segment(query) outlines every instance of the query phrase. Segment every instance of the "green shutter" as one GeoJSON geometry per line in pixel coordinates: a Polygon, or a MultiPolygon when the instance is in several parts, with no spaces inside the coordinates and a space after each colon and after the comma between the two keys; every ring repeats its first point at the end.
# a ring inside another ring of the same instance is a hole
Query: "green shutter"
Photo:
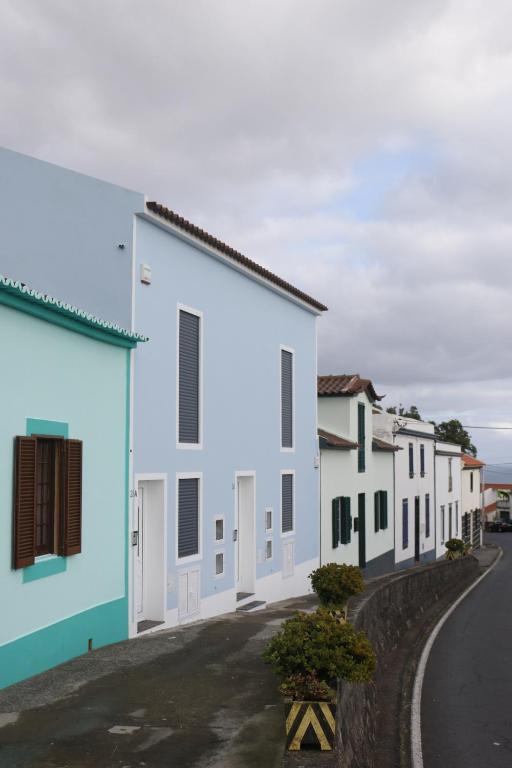
{"type": "Polygon", "coordinates": [[[350,497],[341,497],[341,514],[340,537],[340,541],[342,544],[346,544],[350,543],[351,539],[352,518],[350,512],[350,497]]]}
{"type": "Polygon", "coordinates": [[[337,497],[332,500],[332,547],[337,548],[340,541],[340,534],[341,512],[341,497],[337,497]]]}
{"type": "Polygon", "coordinates": [[[374,494],[374,527],[376,533],[380,530],[380,502],[381,500],[380,491],[376,491],[374,494]]]}
{"type": "Polygon", "coordinates": [[[388,525],[388,514],[387,497],[388,495],[386,490],[378,492],[380,493],[380,525],[381,529],[387,529],[388,525]]]}

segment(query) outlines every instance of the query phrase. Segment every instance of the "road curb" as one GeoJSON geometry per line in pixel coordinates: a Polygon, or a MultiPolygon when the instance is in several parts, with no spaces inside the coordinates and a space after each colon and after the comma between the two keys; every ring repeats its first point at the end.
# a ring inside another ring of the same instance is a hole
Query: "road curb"
{"type": "Polygon", "coordinates": [[[459,596],[438,621],[427,639],[420,658],[415,675],[411,706],[411,762],[412,768],[424,768],[421,733],[421,703],[423,683],[426,668],[433,645],[443,625],[458,606],[486,576],[490,573],[500,560],[503,555],[503,549],[498,546],[498,553],[495,559],[477,579],[459,596]]]}

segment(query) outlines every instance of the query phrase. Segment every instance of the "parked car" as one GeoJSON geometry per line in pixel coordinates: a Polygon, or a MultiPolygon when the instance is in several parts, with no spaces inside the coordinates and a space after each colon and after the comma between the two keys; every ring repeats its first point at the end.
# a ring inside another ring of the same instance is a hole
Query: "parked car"
{"type": "Polygon", "coordinates": [[[500,519],[501,520],[486,521],[485,526],[485,531],[496,532],[512,532],[512,523],[510,520],[506,520],[500,519]]]}

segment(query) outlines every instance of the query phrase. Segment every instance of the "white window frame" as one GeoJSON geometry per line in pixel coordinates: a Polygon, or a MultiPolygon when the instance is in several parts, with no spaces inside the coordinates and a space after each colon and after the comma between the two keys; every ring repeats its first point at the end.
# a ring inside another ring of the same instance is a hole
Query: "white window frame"
{"type": "Polygon", "coordinates": [[[266,533],[273,533],[274,529],[274,510],[272,506],[266,506],[264,513],[264,528],[266,533]],[[270,511],[271,517],[271,526],[267,528],[267,515],[270,511]]]}
{"type": "Polygon", "coordinates": [[[225,549],[215,549],[214,554],[214,565],[213,574],[215,579],[221,579],[225,577],[225,549]],[[223,569],[221,573],[217,574],[216,571],[216,559],[218,555],[222,555],[223,560],[222,561],[223,565],[223,569]]]}
{"type": "Polygon", "coordinates": [[[213,525],[214,533],[213,538],[215,546],[219,546],[225,543],[226,532],[225,521],[225,515],[215,515],[213,525]],[[218,521],[222,521],[223,527],[223,535],[222,539],[216,539],[216,525],[218,521]]]}
{"type": "Polygon", "coordinates": [[[181,566],[189,563],[201,561],[203,556],[203,472],[181,472],[176,474],[175,501],[175,560],[176,566],[181,566]],[[179,558],[178,553],[178,544],[179,530],[178,526],[179,516],[179,479],[199,479],[198,506],[198,540],[199,550],[197,554],[179,558]]]}
{"type": "Polygon", "coordinates": [[[296,437],[296,423],[295,414],[296,410],[295,391],[295,349],[284,345],[280,345],[279,350],[279,408],[279,423],[280,445],[280,451],[283,453],[295,453],[296,437]],[[292,357],[292,447],[283,447],[282,420],[282,351],[291,353],[292,357]]]}
{"type": "Polygon", "coordinates": [[[186,450],[203,450],[203,327],[204,321],[203,312],[199,310],[178,302],[176,313],[176,448],[186,450]],[[198,417],[199,439],[199,443],[181,443],[179,440],[179,344],[180,319],[180,310],[196,316],[200,318],[199,327],[199,388],[198,417]]]}
{"type": "Polygon", "coordinates": [[[280,470],[280,485],[279,489],[280,499],[280,530],[281,538],[286,538],[295,535],[296,529],[296,489],[295,470],[293,469],[280,470]],[[292,530],[285,532],[282,529],[282,521],[283,517],[282,512],[282,475],[293,475],[292,488],[292,492],[293,526],[292,530]]]}
{"type": "Polygon", "coordinates": [[[269,562],[273,560],[274,558],[274,546],[273,537],[268,535],[265,539],[265,562],[269,562]],[[267,556],[267,545],[270,541],[272,552],[271,558],[267,556]]]}

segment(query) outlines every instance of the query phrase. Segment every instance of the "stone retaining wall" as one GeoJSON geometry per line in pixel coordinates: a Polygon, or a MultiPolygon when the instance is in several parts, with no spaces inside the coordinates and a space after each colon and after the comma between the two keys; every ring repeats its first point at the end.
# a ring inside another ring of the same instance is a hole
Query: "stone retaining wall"
{"type": "Polygon", "coordinates": [[[385,657],[399,646],[401,638],[408,629],[416,623],[421,624],[423,615],[432,612],[438,602],[440,608],[448,601],[452,601],[478,576],[479,570],[478,562],[472,555],[452,561],[441,561],[403,573],[393,575],[374,581],[362,596],[350,601],[348,617],[358,629],[366,630],[377,655],[377,670],[375,682],[365,685],[343,683],[339,686],[338,699],[336,764],[341,768],[374,768],[374,761],[378,708],[386,706],[385,657]]]}

